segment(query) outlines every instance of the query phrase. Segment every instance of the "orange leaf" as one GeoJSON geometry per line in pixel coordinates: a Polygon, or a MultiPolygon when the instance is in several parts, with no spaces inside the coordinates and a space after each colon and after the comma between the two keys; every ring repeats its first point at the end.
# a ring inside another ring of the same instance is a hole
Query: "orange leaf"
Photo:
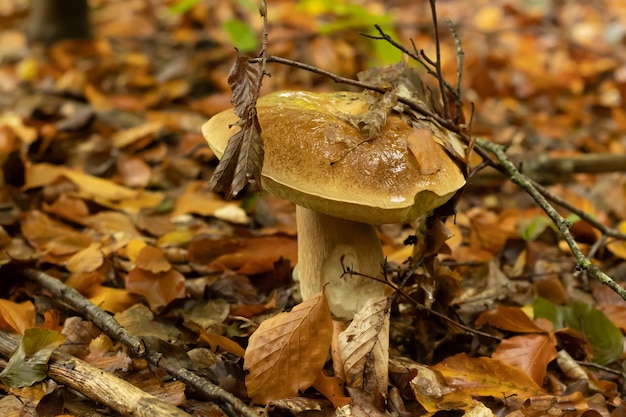
{"type": "Polygon", "coordinates": [[[161,250],[152,246],[145,246],[140,251],[135,261],[135,265],[143,270],[156,274],[169,271],[172,267],[161,250]]]}
{"type": "Polygon", "coordinates": [[[446,380],[449,386],[462,390],[472,396],[492,396],[500,398],[516,395],[525,398],[547,394],[544,390],[531,379],[526,373],[499,360],[485,357],[473,358],[461,353],[448,358],[430,368],[440,372],[446,380]]]}
{"type": "Polygon", "coordinates": [[[542,385],[547,372],[548,363],[557,357],[555,336],[548,334],[527,334],[510,338],[502,341],[492,356],[492,358],[497,359],[512,366],[522,370],[532,378],[538,385],[542,385]]]}
{"type": "Polygon", "coordinates": [[[420,173],[423,175],[430,175],[434,174],[440,170],[442,165],[442,160],[441,158],[443,153],[441,148],[433,138],[431,132],[426,129],[416,129],[407,137],[408,147],[415,157],[419,165],[420,173]]]}
{"type": "Polygon", "coordinates": [[[345,396],[343,380],[336,376],[328,376],[323,369],[313,383],[313,387],[326,397],[332,403],[335,408],[342,407],[353,402],[350,397],[345,396]]]}
{"type": "Polygon", "coordinates": [[[170,302],[177,298],[184,298],[185,294],[184,277],[181,273],[174,269],[170,269],[169,271],[160,273],[153,273],[136,267],[128,273],[125,279],[125,285],[128,292],[140,294],[144,296],[150,305],[151,310],[156,310],[167,305],[170,302]]]}
{"type": "Polygon", "coordinates": [[[202,329],[201,331],[199,339],[209,344],[214,351],[218,349],[229,352],[240,357],[243,357],[245,353],[243,348],[238,344],[234,341],[224,336],[218,334],[208,333],[202,329]]]}
{"type": "Polygon", "coordinates": [[[235,271],[243,275],[255,275],[272,271],[274,270],[274,263],[282,257],[290,260],[293,266],[297,258],[297,244],[295,239],[281,236],[270,236],[244,240],[241,249],[237,252],[223,255],[211,262],[210,266],[215,268],[235,271]]]}
{"type": "Polygon", "coordinates": [[[5,299],[0,299],[0,328],[18,333],[23,335],[26,329],[35,327],[35,308],[32,302],[28,301],[19,304],[5,299]]]}
{"type": "Polygon", "coordinates": [[[244,369],[249,371],[246,380],[248,394],[253,403],[265,403],[272,400],[295,396],[298,392],[311,386],[321,371],[328,356],[332,334],[332,320],[327,300],[323,292],[318,295],[296,306],[291,312],[279,314],[263,322],[250,338],[244,357],[244,369]]]}
{"type": "Polygon", "coordinates": [[[100,267],[104,263],[104,258],[100,248],[100,243],[92,243],[90,246],[74,254],[66,263],[66,267],[70,272],[79,273],[86,273],[94,271],[100,267]]]}
{"type": "Polygon", "coordinates": [[[503,307],[501,306],[496,309],[486,311],[481,314],[476,321],[476,326],[481,326],[484,324],[488,324],[493,327],[508,331],[519,333],[545,333],[545,330],[538,326],[518,307],[503,307]]]}
{"type": "Polygon", "coordinates": [[[102,310],[113,313],[117,313],[122,312],[138,302],[138,296],[129,293],[127,290],[102,286],[103,285],[95,285],[85,294],[93,304],[97,305],[102,310]]]}

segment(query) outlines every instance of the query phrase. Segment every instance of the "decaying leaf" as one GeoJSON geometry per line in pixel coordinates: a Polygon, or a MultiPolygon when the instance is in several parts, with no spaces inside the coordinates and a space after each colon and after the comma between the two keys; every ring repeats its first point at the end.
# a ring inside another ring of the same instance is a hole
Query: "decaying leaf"
{"type": "Polygon", "coordinates": [[[250,372],[246,377],[246,384],[251,402],[264,404],[269,401],[294,396],[300,391],[311,386],[321,371],[328,356],[332,334],[332,321],[327,299],[324,292],[296,306],[291,312],[282,313],[263,322],[250,338],[244,357],[244,368],[250,372]]]}
{"type": "Polygon", "coordinates": [[[222,157],[211,179],[210,183],[215,192],[223,192],[228,199],[234,197],[243,189],[251,178],[261,187],[261,171],[263,163],[264,151],[261,136],[261,127],[257,117],[256,105],[263,76],[262,64],[249,62],[249,58],[244,56],[237,59],[228,76],[228,82],[233,92],[232,101],[235,113],[240,119],[236,125],[241,127],[241,130],[234,134],[230,139],[222,157]]]}
{"type": "Polygon", "coordinates": [[[390,300],[386,297],[381,297],[377,299],[370,299],[356,315],[348,328],[339,335],[339,342],[340,354],[343,361],[346,385],[350,387],[361,388],[371,393],[379,393],[386,396],[388,381],[389,339],[389,318],[390,300]]]}

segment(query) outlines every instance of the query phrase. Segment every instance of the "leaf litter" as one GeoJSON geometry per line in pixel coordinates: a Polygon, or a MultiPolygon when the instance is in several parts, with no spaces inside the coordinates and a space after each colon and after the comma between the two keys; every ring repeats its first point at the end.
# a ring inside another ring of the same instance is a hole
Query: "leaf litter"
{"type": "MultiPolygon", "coordinates": [[[[390,308],[381,300],[363,323],[359,316],[332,341],[333,326],[320,298],[312,305],[300,304],[290,272],[297,262],[296,239],[283,202],[242,188],[249,177],[260,185],[261,132],[252,106],[260,66],[233,54],[232,41],[221,29],[220,16],[238,16],[260,34],[258,15],[235,2],[197,3],[182,15],[162,14],[169,2],[155,2],[156,14],[139,1],[123,12],[115,2],[101,1],[93,19],[100,35],[92,42],[62,42],[42,55],[27,46],[22,26],[26,10],[22,2],[9,1],[0,12],[7,29],[0,33],[0,144],[4,182],[0,190],[3,291],[0,301],[0,327],[6,335],[47,329],[65,335],[35,351],[37,370],[33,388],[3,389],[1,401],[17,412],[32,403],[45,407],[62,388],[45,379],[47,355],[59,343],[61,349],[197,415],[224,415],[219,401],[206,401],[143,360],[130,358],[119,344],[44,289],[21,280],[20,270],[34,267],[60,279],[114,317],[134,335],[163,339],[163,357],[176,357],[208,380],[273,415],[295,415],[299,412],[350,407],[354,415],[380,415],[393,404],[400,415],[454,415],[479,413],[505,415],[618,415],[622,414],[624,301],[578,272],[555,229],[524,195],[499,178],[478,173],[459,202],[456,220],[446,220],[455,237],[435,249],[436,258],[415,269],[390,308]],[[234,84],[233,103],[244,125],[221,184],[236,178],[235,201],[226,202],[205,186],[218,164],[198,130],[205,119],[228,106],[229,84],[234,84]],[[316,355],[280,355],[259,384],[256,358],[267,359],[271,352],[254,343],[264,333],[272,348],[283,345],[289,353],[306,340],[316,355]],[[285,364],[302,373],[286,384],[285,364]],[[482,333],[467,332],[444,318],[456,321],[482,333]],[[287,325],[281,310],[301,321],[287,325]],[[308,340],[299,338],[309,325],[308,340]]],[[[588,153],[625,154],[626,94],[623,3],[609,0],[602,11],[582,1],[556,5],[479,1],[471,9],[438,1],[438,15],[454,21],[465,50],[464,90],[473,104],[461,110],[472,117],[472,133],[508,146],[508,153],[522,162],[588,153]]],[[[392,17],[399,39],[434,57],[431,26],[425,1],[399,7],[373,0],[341,10],[329,2],[269,3],[271,52],[350,76],[366,69],[363,63],[372,59],[375,41],[358,38],[359,16],[392,17]],[[318,33],[330,17],[339,29],[318,33]],[[304,32],[311,42],[298,42],[304,32]]],[[[620,173],[570,175],[550,189],[605,224],[625,230],[626,179],[620,173]]],[[[602,241],[599,233],[573,217],[576,240],[619,281],[626,277],[623,240],[602,241]]],[[[415,231],[408,225],[387,225],[381,228],[390,282],[399,283],[412,250],[403,244],[415,231]]],[[[335,90],[329,79],[284,66],[272,66],[261,93],[282,89],[335,90]]],[[[456,73],[454,41],[442,32],[442,67],[447,77],[456,73]]],[[[65,389],[60,413],[82,415],[74,394],[65,389]]],[[[434,84],[418,87],[412,86],[424,103],[436,103],[434,84]]],[[[431,147],[434,139],[420,136],[408,141],[411,150],[431,147]]],[[[422,159],[419,167],[428,172],[438,169],[437,160],[422,159]]],[[[88,401],[89,412],[99,406],[88,401]]]]}

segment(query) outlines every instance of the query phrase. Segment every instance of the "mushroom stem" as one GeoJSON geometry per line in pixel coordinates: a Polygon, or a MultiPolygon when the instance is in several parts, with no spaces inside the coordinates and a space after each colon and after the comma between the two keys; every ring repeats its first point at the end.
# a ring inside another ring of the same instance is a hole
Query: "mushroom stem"
{"type": "Polygon", "coordinates": [[[384,293],[384,284],[368,277],[356,276],[342,278],[342,256],[343,265],[361,274],[382,279],[383,275],[382,267],[384,260],[381,243],[375,228],[367,224],[338,218],[319,213],[313,210],[296,206],[298,237],[298,260],[297,273],[303,298],[308,299],[321,291],[325,283],[330,283],[325,289],[332,313],[336,316],[351,319],[370,297],[381,297],[384,293]]]}

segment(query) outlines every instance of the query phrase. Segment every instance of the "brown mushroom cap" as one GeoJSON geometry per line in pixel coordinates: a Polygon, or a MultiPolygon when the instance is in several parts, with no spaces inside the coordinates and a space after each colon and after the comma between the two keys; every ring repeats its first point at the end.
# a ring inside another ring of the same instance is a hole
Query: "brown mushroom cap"
{"type": "MultiPolygon", "coordinates": [[[[362,94],[346,92],[321,94],[305,92],[278,92],[260,98],[257,103],[258,116],[262,131],[265,153],[262,175],[262,187],[269,192],[307,208],[333,216],[372,224],[395,223],[414,219],[444,204],[466,183],[461,171],[439,145],[430,148],[442,162],[439,170],[429,175],[422,175],[415,157],[408,147],[407,137],[416,130],[396,115],[390,115],[378,136],[364,143],[361,132],[340,116],[347,113],[355,115],[365,113],[370,106],[362,94]]],[[[239,128],[230,126],[238,120],[231,109],[213,116],[202,128],[203,135],[216,155],[221,159],[229,139],[239,128]]]]}

